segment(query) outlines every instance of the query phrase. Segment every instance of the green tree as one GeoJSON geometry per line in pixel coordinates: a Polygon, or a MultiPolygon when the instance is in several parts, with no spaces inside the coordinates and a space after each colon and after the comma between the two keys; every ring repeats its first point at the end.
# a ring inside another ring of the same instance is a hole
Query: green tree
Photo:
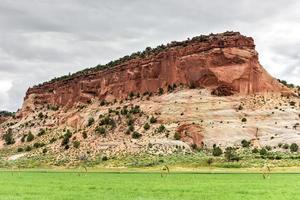
{"type": "Polygon", "coordinates": [[[93,117],[91,117],[88,119],[88,123],[87,126],[89,126],[93,125],[95,121],[93,117]]]}
{"type": "Polygon", "coordinates": [[[80,145],[80,142],[76,140],[76,141],[73,142],[73,146],[78,149],[80,145]]]}
{"type": "Polygon", "coordinates": [[[174,139],[176,140],[180,140],[181,139],[181,135],[179,131],[178,133],[177,130],[174,134],[174,139]]]}
{"type": "Polygon", "coordinates": [[[27,142],[30,142],[34,140],[34,135],[30,132],[29,132],[26,139],[27,142]]]}
{"type": "Polygon", "coordinates": [[[151,122],[152,124],[157,122],[157,119],[153,116],[151,116],[150,120],[150,124],[151,122]]]}
{"type": "Polygon", "coordinates": [[[213,156],[218,156],[222,155],[223,152],[221,148],[217,146],[213,148],[213,153],[212,151],[213,156]]]}
{"type": "Polygon", "coordinates": [[[15,143],[15,141],[13,137],[12,129],[10,128],[9,128],[6,133],[2,136],[2,138],[5,142],[6,145],[10,145],[15,143]]]}
{"type": "Polygon", "coordinates": [[[290,151],[293,152],[297,152],[299,147],[298,146],[296,143],[292,143],[290,147],[290,151]]]}
{"type": "Polygon", "coordinates": [[[147,123],[146,122],[143,128],[146,130],[149,130],[150,129],[150,125],[147,123]]]}
{"type": "Polygon", "coordinates": [[[236,152],[234,148],[232,147],[227,147],[225,150],[225,159],[228,161],[239,161],[239,157],[236,152]]]}

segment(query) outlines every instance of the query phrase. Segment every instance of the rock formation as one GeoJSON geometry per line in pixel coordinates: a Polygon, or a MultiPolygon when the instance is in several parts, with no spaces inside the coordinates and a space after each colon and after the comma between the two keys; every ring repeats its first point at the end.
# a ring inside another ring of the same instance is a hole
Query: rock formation
{"type": "Polygon", "coordinates": [[[60,80],[47,83],[29,89],[26,94],[23,110],[30,109],[30,105],[35,105],[44,104],[70,107],[79,102],[87,103],[94,98],[100,99],[109,97],[116,98],[126,98],[130,92],[136,93],[157,92],[159,87],[165,89],[170,85],[177,84],[183,84],[189,86],[216,89],[217,95],[230,95],[234,93],[245,94],[276,92],[276,93],[288,90],[284,87],[267,73],[259,63],[258,58],[253,39],[242,35],[236,32],[227,32],[220,34],[212,35],[201,38],[184,41],[170,47],[166,48],[159,52],[152,53],[144,58],[136,57],[111,68],[95,71],[85,74],[70,77],[64,80],[60,80]]]}

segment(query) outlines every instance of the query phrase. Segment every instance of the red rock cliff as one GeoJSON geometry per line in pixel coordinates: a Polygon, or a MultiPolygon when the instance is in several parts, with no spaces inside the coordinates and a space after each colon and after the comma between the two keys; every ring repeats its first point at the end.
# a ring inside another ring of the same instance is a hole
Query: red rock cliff
{"type": "Polygon", "coordinates": [[[78,102],[86,102],[92,98],[104,98],[111,95],[117,98],[121,98],[125,97],[131,92],[138,93],[151,92],[155,92],[161,87],[166,89],[168,85],[175,84],[180,84],[200,86],[210,88],[214,88],[225,85],[230,87],[237,93],[244,94],[248,94],[270,92],[281,92],[287,90],[266,72],[259,63],[258,58],[253,39],[237,33],[210,35],[205,41],[189,40],[180,45],[167,48],[159,53],[152,54],[144,58],[135,58],[118,65],[112,68],[92,72],[86,75],[79,75],[66,80],[55,81],[31,88],[26,92],[25,102],[30,100],[35,104],[51,104],[63,106],[72,106],[78,102]]]}

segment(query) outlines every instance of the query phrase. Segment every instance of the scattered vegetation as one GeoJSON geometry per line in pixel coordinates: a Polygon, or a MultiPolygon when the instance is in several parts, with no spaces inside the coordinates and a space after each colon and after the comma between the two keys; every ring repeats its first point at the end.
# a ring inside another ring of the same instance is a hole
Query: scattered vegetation
{"type": "Polygon", "coordinates": [[[5,142],[6,145],[11,145],[15,143],[15,141],[13,137],[12,129],[10,128],[9,128],[6,133],[2,136],[2,138],[5,142]]]}

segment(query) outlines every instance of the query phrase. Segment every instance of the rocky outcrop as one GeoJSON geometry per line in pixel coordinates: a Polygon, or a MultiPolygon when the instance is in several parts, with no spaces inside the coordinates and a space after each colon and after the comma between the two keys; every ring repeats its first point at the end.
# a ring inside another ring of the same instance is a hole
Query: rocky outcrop
{"type": "Polygon", "coordinates": [[[23,110],[29,109],[32,105],[45,104],[56,105],[70,107],[79,102],[87,103],[94,98],[102,99],[109,96],[115,98],[126,98],[130,92],[136,93],[157,92],[159,87],[166,90],[169,85],[177,84],[175,85],[183,84],[188,86],[209,88],[214,89],[220,94],[225,91],[226,94],[236,93],[243,94],[247,94],[271,92],[283,92],[287,90],[285,87],[267,73],[259,63],[258,58],[253,39],[234,32],[208,36],[205,40],[188,40],[176,46],[164,49],[163,51],[149,55],[143,58],[139,57],[129,60],[111,68],[92,72],[84,75],[80,75],[64,80],[60,80],[40,85],[29,89],[26,94],[23,110]],[[233,91],[227,91],[229,87],[233,91]]]}

